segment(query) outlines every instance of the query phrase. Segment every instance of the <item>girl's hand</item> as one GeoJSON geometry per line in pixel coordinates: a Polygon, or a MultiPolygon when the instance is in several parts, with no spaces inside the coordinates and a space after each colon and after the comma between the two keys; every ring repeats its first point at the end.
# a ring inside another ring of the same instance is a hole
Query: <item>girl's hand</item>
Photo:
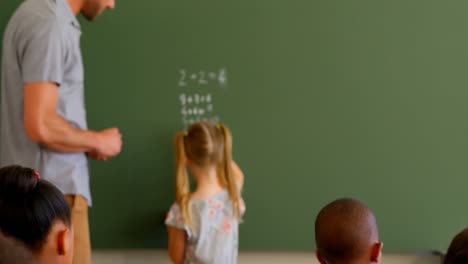
{"type": "Polygon", "coordinates": [[[236,182],[237,186],[240,192],[241,191],[242,191],[243,186],[244,182],[244,175],[242,171],[239,167],[234,160],[231,162],[231,166],[234,178],[236,182]]]}

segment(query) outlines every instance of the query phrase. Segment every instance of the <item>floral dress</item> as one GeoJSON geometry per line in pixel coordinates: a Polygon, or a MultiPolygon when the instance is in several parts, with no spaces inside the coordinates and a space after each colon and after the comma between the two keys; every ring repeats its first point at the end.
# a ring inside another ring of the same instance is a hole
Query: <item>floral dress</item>
{"type": "MultiPolygon", "coordinates": [[[[207,199],[193,199],[190,201],[191,211],[192,228],[187,227],[181,214],[178,204],[173,204],[167,215],[165,223],[169,226],[184,230],[187,235],[187,240],[185,256],[185,264],[236,264],[238,252],[238,227],[239,223],[236,217],[233,216],[232,204],[230,200],[228,191],[225,190],[207,199]]],[[[245,210],[245,206],[243,200],[241,200],[241,213],[243,214],[245,210]]]]}

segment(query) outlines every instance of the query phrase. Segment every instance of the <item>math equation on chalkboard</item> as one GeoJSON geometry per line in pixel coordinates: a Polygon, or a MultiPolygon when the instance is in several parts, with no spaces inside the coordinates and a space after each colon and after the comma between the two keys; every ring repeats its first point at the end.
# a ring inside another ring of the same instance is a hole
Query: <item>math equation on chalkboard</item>
{"type": "Polygon", "coordinates": [[[201,121],[209,121],[215,123],[220,123],[220,116],[215,112],[213,89],[226,87],[228,79],[227,76],[227,70],[223,68],[213,71],[209,71],[201,70],[195,71],[184,69],[179,69],[179,74],[177,84],[180,90],[178,97],[179,109],[182,125],[184,129],[194,123],[201,121]]]}
{"type": "Polygon", "coordinates": [[[193,86],[202,85],[206,85],[210,83],[215,82],[219,84],[219,86],[224,87],[227,83],[227,74],[226,69],[222,68],[217,71],[189,71],[185,69],[180,69],[179,72],[180,78],[179,76],[178,86],[181,87],[193,86]]]}

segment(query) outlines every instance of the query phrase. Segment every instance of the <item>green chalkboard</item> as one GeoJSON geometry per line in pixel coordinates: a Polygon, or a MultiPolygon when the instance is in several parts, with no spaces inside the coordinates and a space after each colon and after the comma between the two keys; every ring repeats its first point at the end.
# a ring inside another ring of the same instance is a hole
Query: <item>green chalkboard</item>
{"type": "MultiPolygon", "coordinates": [[[[172,144],[174,133],[196,118],[215,119],[230,126],[234,137],[234,157],[246,175],[244,194],[247,205],[246,221],[241,227],[240,247],[244,250],[314,250],[314,217],[323,205],[337,197],[352,196],[365,201],[376,213],[386,251],[411,251],[445,249],[453,235],[468,224],[466,187],[468,183],[468,1],[402,0],[381,1],[369,0],[347,1],[277,0],[221,1],[141,0],[137,1],[118,1],[116,10],[107,12],[94,23],[83,21],[82,47],[86,73],[86,92],[89,126],[95,130],[117,125],[124,135],[124,147],[121,155],[109,162],[91,162],[94,205],[90,212],[93,247],[98,248],[165,248],[167,241],[163,218],[174,197],[174,165],[172,144]]],[[[2,32],[11,13],[20,0],[1,0],[0,5],[0,28],[2,32]]]]}

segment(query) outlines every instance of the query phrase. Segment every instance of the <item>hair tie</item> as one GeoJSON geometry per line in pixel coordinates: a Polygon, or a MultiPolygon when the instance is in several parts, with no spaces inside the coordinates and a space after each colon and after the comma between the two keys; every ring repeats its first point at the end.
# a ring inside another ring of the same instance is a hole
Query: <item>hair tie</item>
{"type": "Polygon", "coordinates": [[[219,124],[217,124],[216,127],[217,129],[221,129],[221,125],[219,124]]]}
{"type": "Polygon", "coordinates": [[[188,131],[185,131],[183,132],[185,137],[186,136],[188,135],[188,131]]]}
{"type": "Polygon", "coordinates": [[[40,174],[36,171],[34,171],[36,177],[39,181],[41,179],[40,174]]]}

